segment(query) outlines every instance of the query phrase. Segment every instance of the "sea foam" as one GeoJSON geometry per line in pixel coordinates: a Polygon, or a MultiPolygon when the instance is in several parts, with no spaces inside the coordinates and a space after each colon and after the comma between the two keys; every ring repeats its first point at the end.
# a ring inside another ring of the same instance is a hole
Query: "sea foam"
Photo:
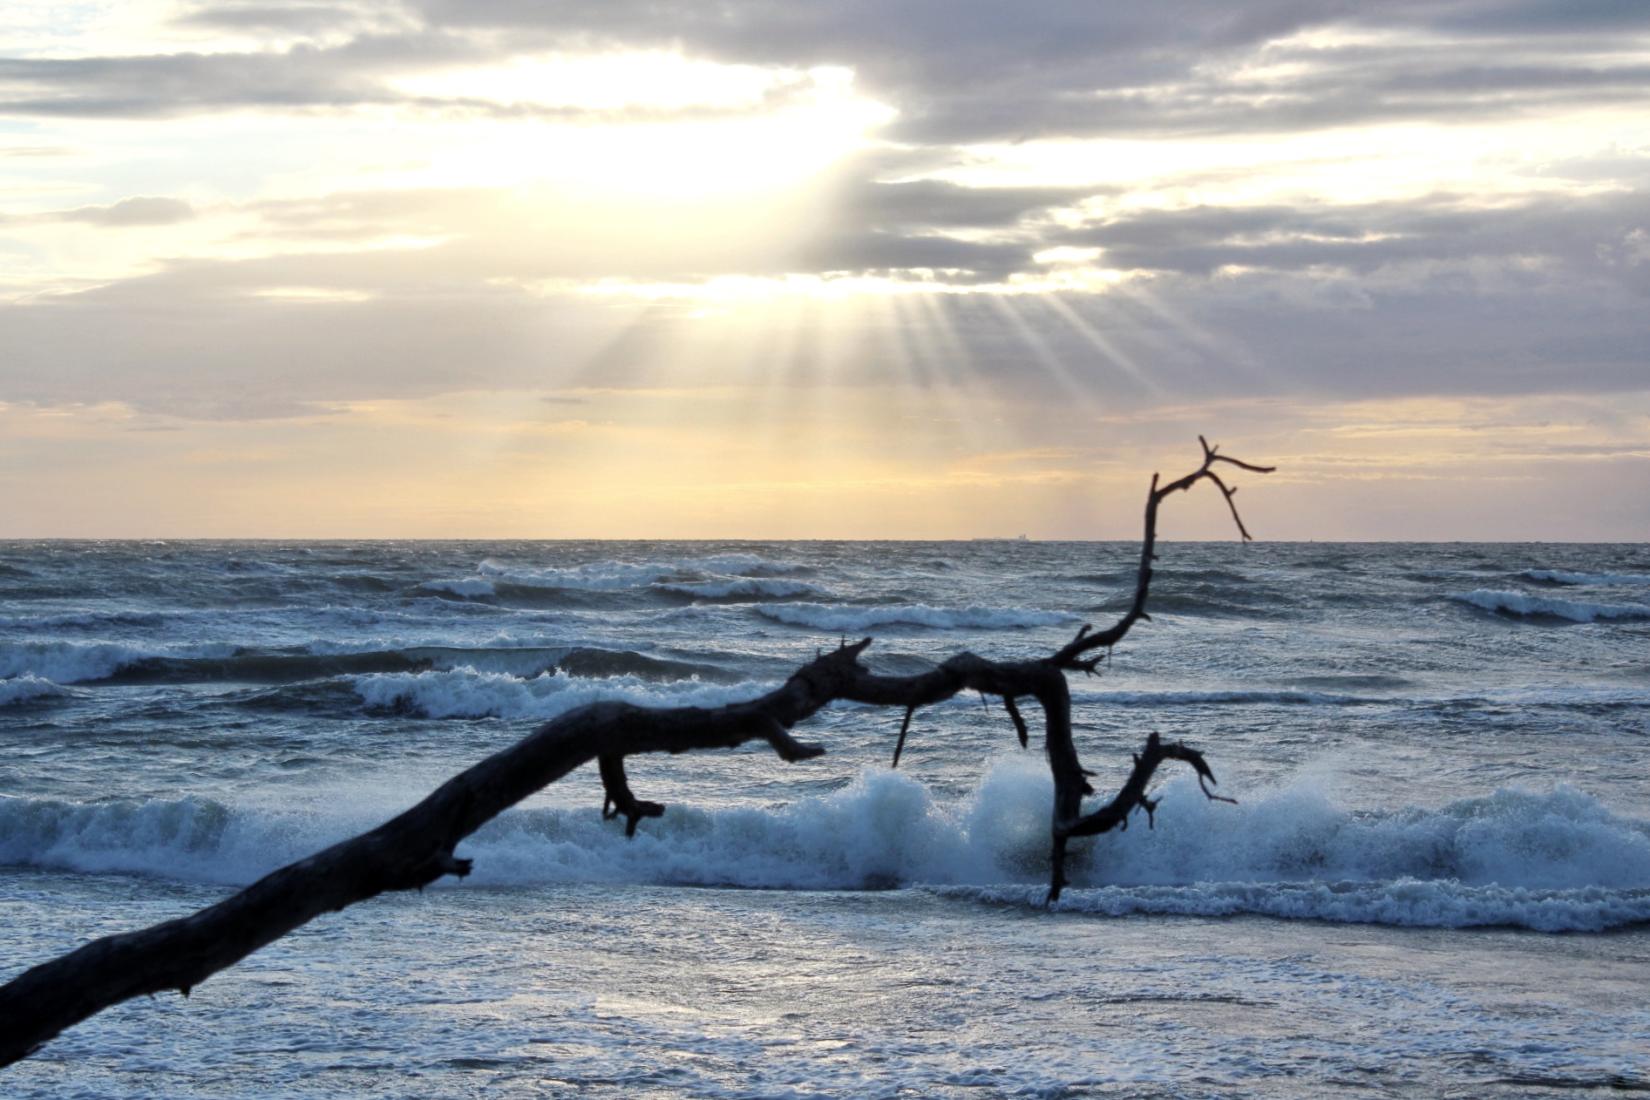
{"type": "Polygon", "coordinates": [[[29,673],[19,676],[0,679],[0,706],[5,706],[25,703],[68,694],[59,685],[48,679],[42,678],[29,673]]]}
{"type": "Polygon", "coordinates": [[[1650,619],[1650,606],[1639,604],[1619,604],[1560,599],[1504,590],[1479,589],[1470,592],[1449,594],[1451,599],[1491,612],[1519,617],[1561,619],[1579,623],[1587,623],[1603,620],[1627,620],[1650,619]]]}
{"type": "Polygon", "coordinates": [[[660,684],[635,675],[580,677],[556,669],[528,678],[465,667],[427,671],[377,674],[353,678],[353,689],[369,709],[432,718],[497,718],[547,720],[588,702],[623,701],[649,706],[714,706],[755,698],[772,687],[771,683],[749,682],[710,684],[691,679],[660,684]]]}
{"type": "Polygon", "coordinates": [[[114,643],[31,642],[18,644],[0,644],[0,678],[13,678],[30,675],[63,684],[101,680],[114,675],[122,669],[160,654],[114,643]]]}
{"type": "MultiPolygon", "coordinates": [[[[1441,927],[1512,925],[1547,931],[1597,930],[1650,920],[1650,823],[1617,815],[1596,800],[1568,787],[1544,793],[1508,790],[1432,808],[1361,812],[1334,805],[1309,786],[1297,786],[1230,806],[1205,802],[1192,781],[1167,783],[1154,830],[1137,814],[1128,829],[1074,845],[1071,886],[1061,907],[1091,913],[1265,914],[1275,917],[1441,927]]],[[[1050,780],[1041,761],[1001,757],[969,796],[947,801],[904,774],[873,769],[836,792],[773,808],[673,806],[626,841],[620,823],[603,821],[594,807],[530,806],[509,811],[461,844],[458,854],[476,859],[474,882],[484,884],[644,883],[845,890],[923,886],[968,899],[1015,904],[1040,903],[1046,890],[1050,780]]],[[[218,882],[244,882],[377,822],[345,800],[327,799],[311,810],[230,806],[204,799],[83,804],[0,797],[0,860],[93,872],[125,871],[218,882]]]]}

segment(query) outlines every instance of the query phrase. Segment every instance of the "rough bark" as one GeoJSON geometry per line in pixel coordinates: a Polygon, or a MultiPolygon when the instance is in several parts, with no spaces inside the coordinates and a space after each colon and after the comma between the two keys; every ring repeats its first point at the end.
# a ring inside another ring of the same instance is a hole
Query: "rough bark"
{"type": "MultiPolygon", "coordinates": [[[[648,708],[620,702],[600,702],[570,711],[444,783],[421,802],[378,828],[311,855],[192,915],[99,940],[32,968],[0,988],[0,1066],[14,1063],[68,1027],[131,997],[171,990],[182,992],[318,916],[390,891],[421,888],[446,875],[466,876],[472,862],[455,856],[455,846],[489,820],[588,761],[596,760],[605,792],[604,817],[625,817],[628,836],[642,819],[662,815],[664,806],[635,798],[625,775],[624,758],[633,754],[727,748],[764,740],[788,763],[820,756],[825,748],[794,739],[791,729],[837,699],[905,709],[894,759],[896,765],[916,710],[969,690],[1001,697],[1023,746],[1029,737],[1017,700],[1034,699],[1043,712],[1047,756],[1055,784],[1049,902],[1057,900],[1064,885],[1067,841],[1125,825],[1134,809],[1155,810],[1146,787],[1166,759],[1190,764],[1208,796],[1215,777],[1199,751],[1151,734],[1115,796],[1085,816],[1081,800],[1093,791],[1074,745],[1066,672],[1094,673],[1104,653],[1143,618],[1155,556],[1157,509],[1166,497],[1206,479],[1219,487],[1230,505],[1234,494],[1213,469],[1218,462],[1258,472],[1271,470],[1222,456],[1199,437],[1205,454],[1199,469],[1163,486],[1155,475],[1146,503],[1143,543],[1133,603],[1119,621],[1101,632],[1085,625],[1072,641],[1045,659],[998,663],[964,651],[922,674],[889,677],[871,672],[858,661],[872,639],[843,644],[798,669],[782,685],[759,698],[715,708],[648,708]]],[[[1233,505],[1232,513],[1243,539],[1250,538],[1233,505]]]]}

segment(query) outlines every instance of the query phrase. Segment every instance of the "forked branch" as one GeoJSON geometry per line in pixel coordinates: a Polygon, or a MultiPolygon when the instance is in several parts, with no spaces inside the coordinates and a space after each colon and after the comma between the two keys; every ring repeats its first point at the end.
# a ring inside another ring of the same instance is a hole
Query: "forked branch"
{"type": "Polygon", "coordinates": [[[1193,473],[1162,486],[1155,476],[1147,502],[1140,569],[1131,608],[1114,626],[1095,634],[1087,627],[1049,658],[995,663],[965,651],[928,671],[900,678],[872,673],[858,661],[872,639],[843,643],[800,668],[778,687],[756,699],[715,708],[654,709],[616,702],[588,704],[544,724],[519,742],[458,774],[415,806],[379,827],[282,868],[222,901],[189,916],[101,939],[24,972],[0,988],[0,1065],[14,1063],[66,1028],[128,998],[174,989],[185,994],[201,981],[326,912],[334,911],[389,891],[421,888],[443,876],[469,874],[471,861],[455,857],[455,846],[492,818],[586,762],[596,760],[604,792],[603,817],[624,818],[627,836],[665,807],[637,798],[629,787],[623,760],[633,754],[727,748],[764,740],[787,762],[808,760],[826,750],[794,739],[791,729],[837,699],[905,709],[895,758],[897,764],[915,710],[969,690],[1001,697],[1023,746],[1029,734],[1018,700],[1034,699],[1043,711],[1046,748],[1055,783],[1050,901],[1063,889],[1066,841],[1124,825],[1134,809],[1155,810],[1146,788],[1163,760],[1191,764],[1208,796],[1215,778],[1199,751],[1151,735],[1119,792],[1105,805],[1084,816],[1080,803],[1092,790],[1073,745],[1067,671],[1093,672],[1100,658],[1086,655],[1115,644],[1144,613],[1155,546],[1157,508],[1167,496],[1208,478],[1232,501],[1233,492],[1210,469],[1217,461],[1260,473],[1271,469],[1228,458],[1204,442],[1204,463],[1193,473]]]}

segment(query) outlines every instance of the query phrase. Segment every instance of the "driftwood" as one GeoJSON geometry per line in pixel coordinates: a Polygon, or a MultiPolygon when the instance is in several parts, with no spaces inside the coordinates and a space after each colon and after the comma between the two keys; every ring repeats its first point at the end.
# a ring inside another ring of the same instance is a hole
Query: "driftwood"
{"type": "Polygon", "coordinates": [[[1114,625],[1097,633],[1086,625],[1062,649],[1038,661],[994,662],[964,651],[921,675],[876,675],[858,662],[872,638],[844,644],[798,669],[780,686],[757,699],[715,708],[648,708],[615,701],[586,705],[547,722],[524,739],[452,778],[412,808],[379,827],[271,873],[245,889],[192,915],[98,940],[25,972],[0,988],[0,1066],[20,1060],[65,1029],[118,1002],[171,989],[187,995],[193,986],[316,917],[391,891],[421,888],[446,875],[466,876],[472,863],[455,855],[455,846],[495,816],[590,760],[597,760],[605,792],[604,817],[624,817],[628,836],[643,818],[659,816],[665,807],[635,797],[626,778],[623,759],[631,754],[726,748],[764,740],[788,763],[822,755],[824,747],[795,740],[789,730],[835,700],[905,708],[894,761],[896,765],[915,711],[970,689],[1002,698],[1023,747],[1030,735],[1018,701],[1034,699],[1043,711],[1047,754],[1054,781],[1050,903],[1061,896],[1068,840],[1124,826],[1134,809],[1155,810],[1146,788],[1161,763],[1174,759],[1192,766],[1206,795],[1215,779],[1201,752],[1151,734],[1116,796],[1086,815],[1082,811],[1083,796],[1094,793],[1073,742],[1067,672],[1093,673],[1109,648],[1143,618],[1152,575],[1158,507],[1166,497],[1208,479],[1224,494],[1243,539],[1249,538],[1216,464],[1260,472],[1272,470],[1220,455],[1200,437],[1204,460],[1196,471],[1164,485],[1154,476],[1146,504],[1143,542],[1133,603],[1114,625]]]}

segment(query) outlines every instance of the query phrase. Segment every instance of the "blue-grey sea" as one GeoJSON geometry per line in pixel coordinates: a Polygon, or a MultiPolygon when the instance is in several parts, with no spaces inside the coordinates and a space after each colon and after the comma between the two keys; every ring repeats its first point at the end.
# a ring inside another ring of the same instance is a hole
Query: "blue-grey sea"
{"type": "MultiPolygon", "coordinates": [[[[1222,1097],[1618,1095],[1650,1081],[1650,545],[1163,544],[1150,612],[1096,677],[1073,680],[1078,745],[1101,790],[1114,789],[1149,730],[1204,748],[1234,806],[1205,801],[1188,776],[1165,769],[1156,823],[1083,842],[1066,898],[1044,909],[1051,785],[1037,735],[1023,752],[1000,705],[963,697],[917,713],[899,771],[889,769],[900,713],[839,703],[797,732],[829,746],[824,758],[788,766],[764,748],[629,761],[635,792],[670,806],[628,842],[583,768],[461,844],[474,876],[325,917],[181,997],[142,998],[97,1016],[0,1075],[5,1097],[1222,1097]]],[[[963,649],[1006,659],[1048,654],[1084,622],[1107,623],[1128,605],[1137,549],[1132,543],[10,542],[0,547],[0,979],[94,937],[187,913],[281,865],[388,818],[452,773],[592,699],[708,705],[757,695],[838,638],[874,635],[869,664],[904,673],[963,649]]]]}

